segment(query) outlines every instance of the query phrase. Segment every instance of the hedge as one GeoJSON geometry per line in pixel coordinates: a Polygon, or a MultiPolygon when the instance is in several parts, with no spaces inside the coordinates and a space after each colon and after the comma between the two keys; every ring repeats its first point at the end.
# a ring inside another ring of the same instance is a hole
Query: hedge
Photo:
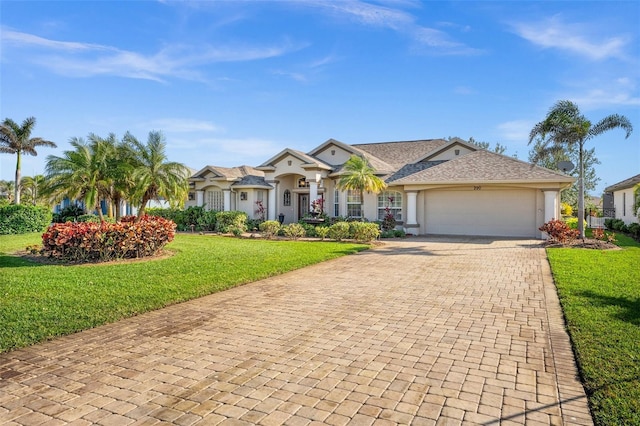
{"type": "Polygon", "coordinates": [[[52,211],[47,207],[42,206],[22,205],[6,205],[0,207],[0,235],[21,234],[33,232],[41,232],[51,223],[53,215],[52,211]]]}

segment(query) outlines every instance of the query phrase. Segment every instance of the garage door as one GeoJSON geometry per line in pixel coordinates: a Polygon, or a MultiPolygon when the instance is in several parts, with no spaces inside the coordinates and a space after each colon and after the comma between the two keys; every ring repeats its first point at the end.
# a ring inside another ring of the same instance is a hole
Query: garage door
{"type": "Polygon", "coordinates": [[[536,217],[536,190],[492,190],[483,188],[479,190],[437,190],[425,192],[426,234],[474,235],[493,236],[532,237],[537,236],[536,217]]]}

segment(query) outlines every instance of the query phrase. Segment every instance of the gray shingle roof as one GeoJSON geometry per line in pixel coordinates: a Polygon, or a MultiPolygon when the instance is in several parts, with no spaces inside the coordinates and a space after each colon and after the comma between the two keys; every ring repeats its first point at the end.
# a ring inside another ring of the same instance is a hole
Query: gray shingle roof
{"type": "Polygon", "coordinates": [[[264,172],[256,169],[253,167],[245,165],[231,168],[227,167],[213,166],[210,165],[193,174],[191,178],[196,180],[204,178],[209,173],[213,173],[219,177],[217,179],[232,181],[234,180],[238,182],[245,180],[246,182],[262,180],[265,185],[269,185],[264,180],[264,172]]]}
{"type": "Polygon", "coordinates": [[[392,184],[399,180],[404,178],[410,176],[434,166],[441,164],[446,161],[444,160],[440,161],[428,161],[405,165],[401,169],[394,173],[388,176],[385,180],[388,184],[392,184]]]}
{"type": "Polygon", "coordinates": [[[627,189],[633,187],[637,184],[640,184],[640,174],[639,174],[612,185],[605,188],[604,192],[614,192],[612,191],[627,189]]]}
{"type": "Polygon", "coordinates": [[[429,153],[438,148],[447,144],[448,142],[442,139],[432,139],[428,140],[405,141],[362,144],[353,144],[351,147],[361,150],[379,159],[379,160],[392,166],[392,170],[397,170],[407,164],[414,163],[423,158],[429,153]]]}
{"type": "Polygon", "coordinates": [[[241,178],[237,181],[232,184],[232,186],[237,187],[262,187],[271,189],[273,186],[266,182],[264,176],[246,175],[241,178]]]}
{"type": "Polygon", "coordinates": [[[393,184],[409,184],[449,182],[453,183],[470,182],[507,182],[528,180],[535,181],[573,182],[574,178],[548,169],[537,166],[506,156],[483,150],[479,150],[442,163],[403,177],[394,181],[393,184]]]}

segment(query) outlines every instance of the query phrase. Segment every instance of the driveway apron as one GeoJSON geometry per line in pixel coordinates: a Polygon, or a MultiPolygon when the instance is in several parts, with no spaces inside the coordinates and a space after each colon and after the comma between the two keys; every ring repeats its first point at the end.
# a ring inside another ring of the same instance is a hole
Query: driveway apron
{"type": "Polygon", "coordinates": [[[341,425],[525,424],[529,425],[592,424],[584,392],[580,383],[545,253],[538,240],[429,237],[386,242],[372,250],[334,260],[23,349],[0,355],[0,423],[27,425],[130,425],[176,424],[181,425],[299,425],[318,424],[341,425]]]}

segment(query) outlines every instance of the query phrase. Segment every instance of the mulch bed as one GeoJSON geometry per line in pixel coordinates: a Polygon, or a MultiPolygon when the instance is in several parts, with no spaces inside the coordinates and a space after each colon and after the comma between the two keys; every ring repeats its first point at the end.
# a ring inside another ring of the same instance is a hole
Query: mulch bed
{"type": "Polygon", "coordinates": [[[175,252],[168,250],[161,250],[157,255],[137,258],[120,259],[108,261],[69,261],[53,257],[51,257],[39,254],[33,254],[27,251],[19,251],[14,254],[17,256],[35,263],[50,265],[72,266],[77,265],[103,265],[122,264],[142,262],[163,259],[173,256],[175,252]]]}
{"type": "Polygon", "coordinates": [[[613,250],[620,249],[620,247],[612,243],[605,241],[594,239],[585,238],[584,240],[580,239],[577,239],[570,242],[561,243],[554,241],[549,240],[545,242],[545,247],[576,248],[594,249],[601,250],[613,250]]]}

